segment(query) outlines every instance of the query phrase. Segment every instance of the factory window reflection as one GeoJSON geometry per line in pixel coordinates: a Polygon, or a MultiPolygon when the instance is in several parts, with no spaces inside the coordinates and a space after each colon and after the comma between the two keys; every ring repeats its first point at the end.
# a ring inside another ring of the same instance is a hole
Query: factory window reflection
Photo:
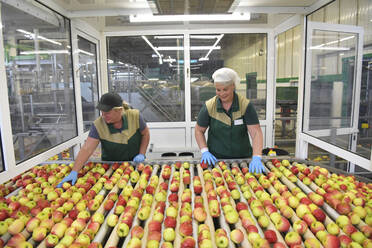
{"type": "Polygon", "coordinates": [[[89,130],[93,122],[99,115],[99,111],[95,107],[98,101],[98,91],[97,68],[97,63],[96,44],[78,36],[79,67],[81,94],[83,116],[84,132],[89,130]]]}
{"type": "Polygon", "coordinates": [[[107,37],[107,44],[108,49],[107,54],[109,91],[114,91],[121,95],[124,100],[130,103],[132,107],[140,110],[145,120],[151,122],[166,122],[185,121],[184,66],[184,60],[183,35],[161,36],[149,36],[107,37]]]}
{"type": "Polygon", "coordinates": [[[191,78],[191,116],[192,120],[196,120],[201,107],[205,101],[216,95],[214,86],[212,82],[212,75],[214,71],[222,67],[228,67],[234,69],[238,74],[241,80],[239,85],[236,88],[236,92],[250,99],[253,103],[260,119],[265,119],[266,111],[266,60],[267,34],[216,34],[212,35],[206,34],[204,35],[190,35],[190,56],[191,78]]]}
{"type": "MultiPolygon", "coordinates": [[[[356,84],[355,75],[355,63],[357,54],[356,50],[358,37],[356,33],[350,33],[334,31],[327,31],[314,29],[311,44],[309,44],[312,62],[311,67],[311,81],[305,93],[305,111],[303,127],[305,132],[322,140],[354,152],[356,151],[356,139],[357,127],[354,126],[353,103],[353,97],[356,84]]],[[[367,149],[368,153],[366,155],[370,155],[370,149],[367,149]]]]}
{"type": "Polygon", "coordinates": [[[2,3],[1,7],[2,29],[3,35],[5,64],[14,148],[17,163],[25,160],[54,146],[74,137],[77,133],[71,57],[70,32],[70,24],[68,20],[47,8],[35,2],[28,2],[21,6],[9,0],[9,3],[2,3]],[[33,11],[28,10],[27,4],[33,4],[33,11]]]}

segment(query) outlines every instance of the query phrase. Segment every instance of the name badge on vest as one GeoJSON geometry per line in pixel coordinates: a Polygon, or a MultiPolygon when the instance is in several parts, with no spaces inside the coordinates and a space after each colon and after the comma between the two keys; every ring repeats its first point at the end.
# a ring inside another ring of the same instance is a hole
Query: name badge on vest
{"type": "Polygon", "coordinates": [[[234,120],[234,125],[238,126],[236,125],[242,125],[243,123],[243,119],[236,119],[238,120],[234,120]]]}

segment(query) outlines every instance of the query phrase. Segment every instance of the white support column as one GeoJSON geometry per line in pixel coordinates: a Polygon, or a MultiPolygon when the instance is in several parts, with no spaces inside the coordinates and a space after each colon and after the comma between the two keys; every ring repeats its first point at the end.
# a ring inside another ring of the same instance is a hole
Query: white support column
{"type": "Polygon", "coordinates": [[[275,89],[275,47],[274,32],[270,30],[267,34],[267,83],[266,88],[267,86],[266,103],[266,118],[267,122],[265,134],[265,147],[274,147],[274,135],[275,137],[274,128],[275,102],[275,93],[274,95],[275,89]]]}
{"type": "Polygon", "coordinates": [[[108,80],[107,61],[107,49],[106,51],[107,43],[107,36],[102,33],[100,38],[101,42],[100,51],[100,60],[99,62],[101,70],[101,82],[99,82],[100,96],[105,93],[108,92],[108,80]]]}
{"type": "Polygon", "coordinates": [[[303,114],[304,99],[305,77],[305,61],[306,55],[305,57],[306,51],[305,49],[306,45],[306,29],[305,25],[306,21],[306,17],[303,17],[301,24],[303,32],[302,33],[302,51],[300,54],[299,72],[300,72],[298,84],[298,92],[297,113],[297,117],[296,121],[297,125],[296,130],[296,148],[295,157],[304,159],[307,158],[307,154],[308,146],[307,142],[303,141],[301,134],[303,131],[302,127],[304,115],[303,114]]]}
{"type": "MultiPolygon", "coordinates": [[[[71,21],[71,39],[72,41],[71,48],[73,60],[73,73],[74,83],[75,101],[76,105],[77,127],[77,134],[79,138],[84,133],[83,120],[82,106],[81,95],[80,74],[79,59],[79,55],[78,40],[76,27],[76,23],[73,21],[71,21]]],[[[81,144],[77,144],[73,146],[73,155],[75,159],[80,148],[81,144]]]]}
{"type": "Polygon", "coordinates": [[[82,109],[81,92],[80,77],[79,56],[78,37],[76,27],[73,21],[72,20],[71,27],[71,39],[72,41],[71,48],[73,60],[73,72],[74,84],[75,100],[76,104],[77,126],[77,132],[78,136],[82,135],[84,133],[83,126],[83,116],[82,109]]]}
{"type": "Polygon", "coordinates": [[[185,33],[184,38],[184,68],[185,72],[184,75],[184,79],[185,107],[185,117],[186,125],[185,130],[185,147],[187,148],[191,147],[192,138],[191,123],[191,79],[190,81],[191,76],[190,55],[190,35],[189,33],[185,33]]]}
{"type": "MultiPolygon", "coordinates": [[[[5,66],[5,59],[4,52],[0,52],[0,97],[1,101],[0,108],[0,120],[1,138],[4,163],[4,171],[0,173],[0,178],[5,174],[14,174],[11,172],[15,171],[16,162],[15,159],[13,142],[12,131],[10,116],[8,89],[7,82],[5,66]]],[[[0,2],[0,51],[5,51],[3,41],[4,40],[2,26],[3,28],[1,12],[2,5],[0,2]]]]}

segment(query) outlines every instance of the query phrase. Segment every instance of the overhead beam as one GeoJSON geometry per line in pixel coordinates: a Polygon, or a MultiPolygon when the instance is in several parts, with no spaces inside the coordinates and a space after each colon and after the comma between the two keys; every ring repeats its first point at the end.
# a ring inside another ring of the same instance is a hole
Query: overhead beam
{"type": "Polygon", "coordinates": [[[59,27],[60,23],[58,19],[55,15],[44,10],[34,5],[33,4],[23,0],[2,0],[2,2],[11,6],[15,8],[23,11],[37,18],[45,21],[53,25],[59,27]]]}
{"type": "Polygon", "coordinates": [[[230,11],[241,12],[259,13],[276,14],[307,14],[311,13],[316,10],[333,1],[335,0],[319,0],[313,4],[309,6],[276,6],[278,7],[270,6],[249,6],[247,2],[242,1],[236,5],[233,4],[231,8],[230,7],[230,11]]]}
{"type": "Polygon", "coordinates": [[[335,1],[333,0],[318,0],[317,2],[312,5],[308,7],[307,8],[307,13],[304,14],[309,14],[324,6],[329,3],[335,1]]]}
{"type": "Polygon", "coordinates": [[[152,14],[152,13],[151,9],[147,6],[148,7],[134,8],[129,8],[111,9],[91,10],[89,10],[69,11],[67,15],[71,18],[90,17],[112,16],[123,16],[127,15],[146,14],[152,14]]]}
{"type": "Polygon", "coordinates": [[[235,8],[235,12],[242,12],[259,13],[278,14],[304,14],[308,11],[306,9],[309,7],[267,7],[247,6],[238,6],[235,8]]]}

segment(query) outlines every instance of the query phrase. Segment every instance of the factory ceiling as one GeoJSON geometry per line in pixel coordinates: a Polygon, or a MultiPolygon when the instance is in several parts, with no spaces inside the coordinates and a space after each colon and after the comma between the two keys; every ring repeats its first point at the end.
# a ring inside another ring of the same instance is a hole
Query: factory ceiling
{"type": "Polygon", "coordinates": [[[112,27],[119,27],[123,25],[141,25],[132,23],[129,16],[148,14],[156,16],[169,15],[207,15],[242,13],[250,13],[250,20],[245,22],[249,24],[268,24],[274,26],[292,16],[296,14],[303,14],[316,9],[333,0],[185,0],[187,1],[179,0],[105,0],[37,0],[40,2],[53,8],[52,4],[66,11],[66,16],[70,18],[82,18],[92,24],[97,23],[101,28],[112,27]]]}

